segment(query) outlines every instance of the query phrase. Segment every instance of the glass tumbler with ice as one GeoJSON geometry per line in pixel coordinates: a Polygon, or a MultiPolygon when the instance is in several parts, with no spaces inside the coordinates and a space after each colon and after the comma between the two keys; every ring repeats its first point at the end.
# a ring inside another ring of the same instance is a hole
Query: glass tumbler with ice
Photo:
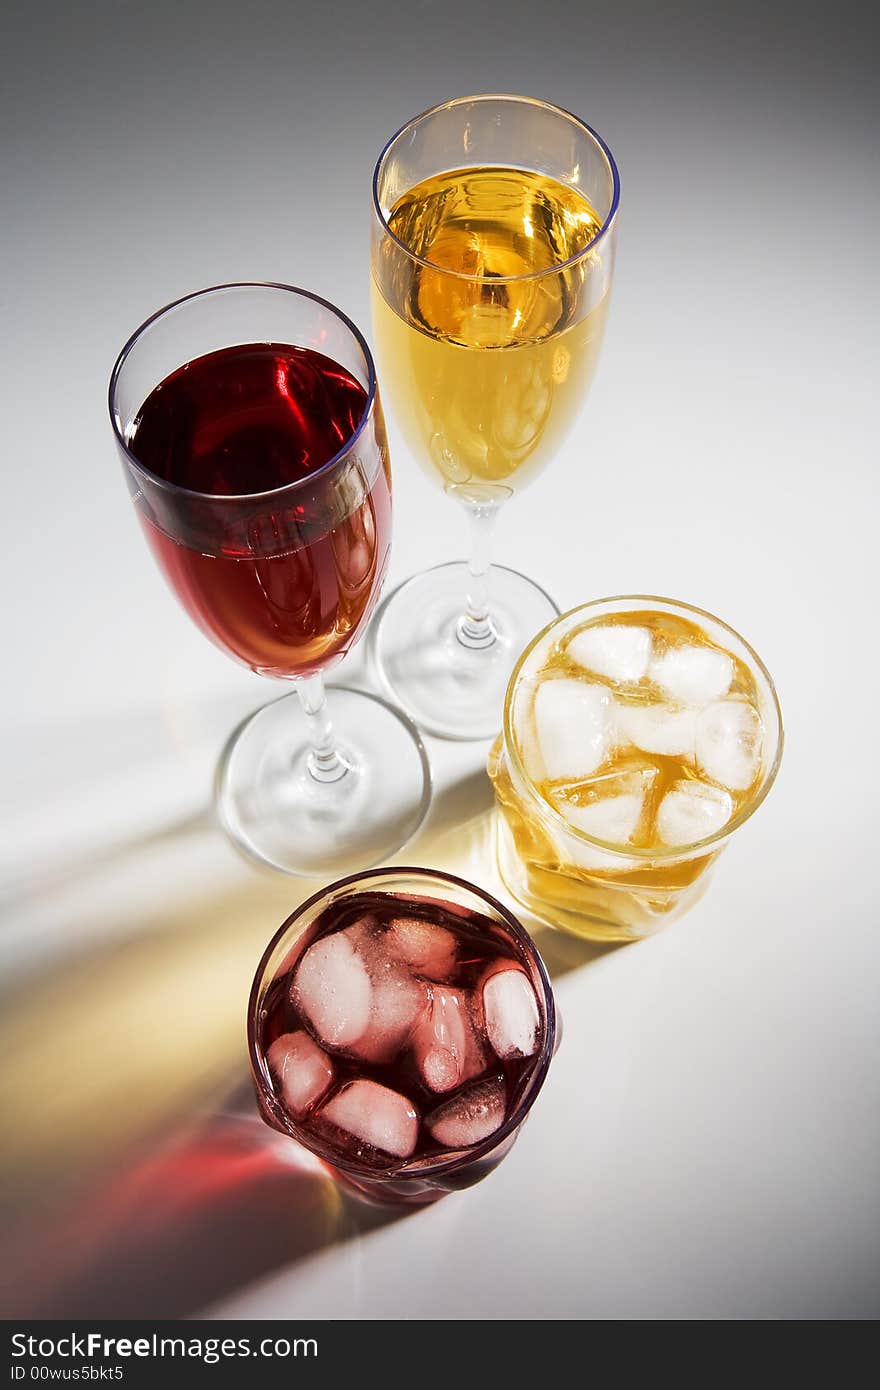
{"type": "Polygon", "coordinates": [[[590,939],[620,941],[647,935],[690,906],[707,885],[707,871],[732,835],[764,800],[779,768],[783,741],[781,711],[772,679],[758,656],[733,629],[704,611],[662,598],[635,596],[590,602],[556,619],[526,648],[513,672],[506,696],[503,732],[491,750],[488,768],[496,791],[499,870],[513,897],[541,920],[590,939]]]}
{"type": "Polygon", "coordinates": [[[262,1118],[318,1156],[342,1184],[372,1200],[421,1204],[478,1181],[505,1156],[540,1090],[557,1043],[556,1010],[547,974],[532,940],[511,913],[479,888],[455,877],[425,869],[382,869],[340,880],[306,902],[281,927],[260,961],[251,994],[248,1019],[249,1053],[262,1118]]]}

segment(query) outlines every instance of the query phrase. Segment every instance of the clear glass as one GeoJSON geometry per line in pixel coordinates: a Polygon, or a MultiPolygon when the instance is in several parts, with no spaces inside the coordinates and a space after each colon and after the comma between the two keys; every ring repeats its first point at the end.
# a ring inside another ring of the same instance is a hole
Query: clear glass
{"type": "Polygon", "coordinates": [[[289,873],[310,876],[377,863],[401,847],[419,827],[430,800],[430,767],[418,732],[406,717],[376,696],[339,687],[325,690],[324,675],[362,635],[379,596],[389,557],[391,516],[390,465],[373,361],[362,334],[336,307],[303,290],[276,284],[229,284],[195,293],[160,310],[134,333],[113,367],[109,396],[110,415],[129,490],[146,539],[166,579],[193,620],[224,652],[261,674],[292,683],[295,691],[259,709],[235,731],[221,759],[216,787],[219,815],[232,840],[252,857],[289,873]],[[248,344],[276,344],[316,352],[342,366],[366,393],[362,419],[334,456],[310,474],[272,491],[233,495],[198,492],[167,481],[143,465],[131,448],[138,413],[153,390],[184,365],[217,350],[248,344]]]}
{"type": "Polygon", "coordinates": [[[615,162],[601,138],[574,115],[544,102],[502,94],[450,100],[413,119],[391,139],[379,158],[373,179],[372,282],[374,336],[393,413],[414,455],[453,500],[461,504],[471,532],[469,561],[442,565],[408,580],[385,600],[370,633],[370,648],[384,687],[421,727],[439,736],[467,739],[493,736],[500,727],[504,691],[511,668],[523,645],[560,610],[542,588],[514,570],[490,565],[492,539],[502,506],[550,462],[576,421],[599,356],[613,273],[619,184],[615,162]],[[508,169],[538,181],[502,260],[491,268],[489,250],[471,274],[441,263],[438,239],[425,258],[391,228],[401,197],[451,171],[460,171],[476,209],[468,227],[483,227],[481,247],[491,246],[499,218],[509,233],[506,177],[508,169]],[[541,240],[543,221],[559,208],[559,190],[569,202],[557,224],[563,231],[586,199],[593,211],[588,242],[566,259],[557,252],[565,239],[541,240]],[[480,213],[480,179],[502,179],[497,206],[480,213]]]}
{"type": "Polygon", "coordinates": [[[708,887],[711,867],[731,838],[764,800],[778,773],[783,749],[782,717],[775,685],[760,658],[739,634],[715,616],[686,604],[652,596],[624,596],[600,600],[577,607],[549,625],[523,652],[512,674],[505,699],[503,730],[489,755],[489,773],[495,787],[498,867],[503,881],[515,900],[542,922],[590,940],[618,942],[649,936],[691,907],[708,887]],[[733,655],[747,670],[756,693],[763,734],[758,777],[743,803],[721,830],[698,841],[668,849],[640,849],[599,839],[573,826],[539,792],[520,755],[516,726],[519,688],[565,638],[588,620],[645,611],[678,616],[694,624],[714,643],[733,655]]]}
{"type": "Polygon", "coordinates": [[[495,1168],[511,1147],[542,1086],[559,1041],[557,1015],[549,977],[532,939],[510,911],[478,887],[452,875],[420,868],[378,869],[340,880],[308,900],[286,920],[267,947],[255,975],[248,1010],[248,1046],[258,1105],[266,1124],[291,1137],[320,1158],[342,1186],[371,1201],[395,1204],[426,1204],[450,1192],[471,1186],[495,1168]],[[542,1043],[518,1102],[501,1127],[478,1145],[431,1160],[419,1157],[390,1163],[386,1170],[353,1161],[345,1164],[315,1129],[296,1122],[278,1101],[260,1038],[267,996],[275,982],[287,977],[314,938],[316,921],[326,908],[366,891],[439,900],[491,919],[531,980],[541,1013],[542,1043]]]}

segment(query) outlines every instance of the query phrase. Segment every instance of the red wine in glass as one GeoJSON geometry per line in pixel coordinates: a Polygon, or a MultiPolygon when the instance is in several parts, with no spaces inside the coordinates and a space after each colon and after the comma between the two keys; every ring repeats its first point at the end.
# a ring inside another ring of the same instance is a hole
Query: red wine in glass
{"type": "Polygon", "coordinates": [[[360,330],[337,307],[307,291],[283,284],[239,283],[212,287],[171,303],[143,323],[122,348],[110,378],[110,419],[133,504],[163,574],[196,624],[225,652],[254,671],[286,682],[291,692],[253,712],[230,737],[220,759],[214,788],[221,823],[236,844],[264,864],[311,878],[363,868],[393,855],[419,827],[430,801],[430,768],[415,727],[378,695],[340,685],[325,689],[324,676],[361,636],[379,596],[390,555],[391,483],[386,435],[372,355],[360,330]]]}
{"type": "Polygon", "coordinates": [[[364,388],[342,365],[311,349],[275,343],[253,343],[221,349],[184,364],[151,391],[134,420],[127,444],[140,463],[158,478],[200,496],[190,506],[209,533],[183,544],[141,512],[147,538],[165,575],[191,617],[222,648],[258,673],[284,678],[324,669],[347,651],[368,618],[380,588],[390,549],[391,495],[387,463],[370,480],[350,469],[347,489],[325,488],[317,475],[356,432],[368,399],[364,388]],[[211,499],[251,498],[263,495],[258,512],[251,506],[216,511],[211,499]],[[316,484],[291,494],[282,490],[312,477],[316,484]]]}

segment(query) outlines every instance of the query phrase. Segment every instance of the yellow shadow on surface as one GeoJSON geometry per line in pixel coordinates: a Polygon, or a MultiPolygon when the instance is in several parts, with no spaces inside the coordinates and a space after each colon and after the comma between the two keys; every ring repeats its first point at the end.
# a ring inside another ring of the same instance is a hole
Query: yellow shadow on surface
{"type": "MultiPolygon", "coordinates": [[[[209,820],[196,817],[74,864],[27,887],[28,905],[54,921],[52,938],[40,944],[38,968],[20,976],[0,1015],[0,1099],[7,1135],[0,1172],[7,1197],[4,1265],[10,1276],[6,1316],[182,1316],[264,1274],[332,1242],[357,1236],[384,1217],[348,1203],[312,1158],[261,1124],[249,1092],[245,1034],[248,991],[262,952],[281,921],[324,884],[270,873],[241,862],[209,820]]],[[[506,901],[495,867],[491,790],[484,772],[475,772],[440,794],[425,830],[397,861],[445,870],[472,879],[506,901]]],[[[573,968],[598,952],[539,928],[550,971],[573,968]]]]}

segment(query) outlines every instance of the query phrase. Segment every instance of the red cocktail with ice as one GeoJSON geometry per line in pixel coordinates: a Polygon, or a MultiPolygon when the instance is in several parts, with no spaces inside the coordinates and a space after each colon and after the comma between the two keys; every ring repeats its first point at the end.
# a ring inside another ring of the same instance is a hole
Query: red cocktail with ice
{"type": "Polygon", "coordinates": [[[515,918],[485,893],[464,881],[423,870],[385,869],[342,881],[308,902],[286,922],[263,957],[250,1000],[249,1041],[258,1097],[265,1120],[318,1154],[346,1183],[377,1199],[424,1202],[478,1180],[505,1155],[540,1088],[556,1043],[555,1009],[549,982],[535,947],[515,918]]]}

